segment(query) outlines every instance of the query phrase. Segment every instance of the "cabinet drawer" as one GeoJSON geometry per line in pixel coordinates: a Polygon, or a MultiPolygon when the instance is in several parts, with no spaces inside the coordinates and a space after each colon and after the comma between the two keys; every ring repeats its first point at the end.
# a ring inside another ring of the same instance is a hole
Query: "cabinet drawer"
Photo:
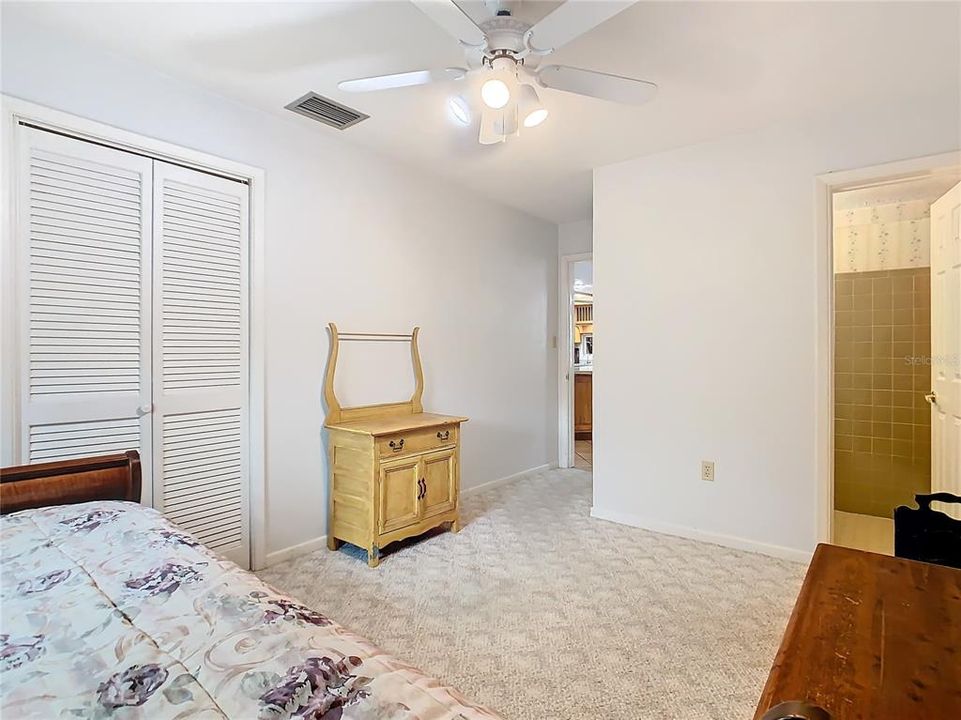
{"type": "Polygon", "coordinates": [[[426,429],[377,438],[378,451],[381,457],[397,456],[427,451],[455,445],[457,441],[457,427],[453,425],[444,425],[426,429]]]}

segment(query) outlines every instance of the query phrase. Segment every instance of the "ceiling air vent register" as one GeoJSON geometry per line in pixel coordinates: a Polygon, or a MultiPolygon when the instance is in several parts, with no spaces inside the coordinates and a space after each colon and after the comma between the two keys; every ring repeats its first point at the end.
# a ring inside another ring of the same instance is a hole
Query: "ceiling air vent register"
{"type": "Polygon", "coordinates": [[[337,129],[344,130],[370,117],[357,111],[314,92],[310,92],[284,107],[289,110],[337,129]]]}

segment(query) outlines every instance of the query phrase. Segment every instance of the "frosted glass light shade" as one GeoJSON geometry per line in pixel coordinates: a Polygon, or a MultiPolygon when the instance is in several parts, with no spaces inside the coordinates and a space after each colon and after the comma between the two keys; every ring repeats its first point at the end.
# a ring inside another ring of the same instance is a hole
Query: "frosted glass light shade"
{"type": "Polygon", "coordinates": [[[549,112],[541,103],[534,87],[530,85],[523,85],[520,90],[519,107],[519,113],[524,127],[531,128],[540,124],[548,117],[549,112]]]}
{"type": "Polygon", "coordinates": [[[465,126],[471,125],[472,116],[469,104],[462,96],[453,96],[448,99],[448,111],[453,120],[459,124],[465,126]]]}
{"type": "Polygon", "coordinates": [[[506,82],[499,78],[492,78],[485,81],[481,89],[481,96],[484,104],[493,109],[500,109],[506,106],[510,99],[510,90],[506,82]]]}

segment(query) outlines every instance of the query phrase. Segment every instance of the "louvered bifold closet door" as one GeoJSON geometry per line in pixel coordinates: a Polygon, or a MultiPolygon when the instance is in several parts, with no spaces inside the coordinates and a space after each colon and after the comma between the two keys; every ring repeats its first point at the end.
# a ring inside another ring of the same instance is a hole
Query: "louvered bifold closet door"
{"type": "Polygon", "coordinates": [[[20,339],[20,460],[32,463],[139,450],[144,460],[145,501],[149,503],[151,442],[149,329],[152,160],[32,128],[23,128],[20,134],[17,193],[20,339]]]}
{"type": "Polygon", "coordinates": [[[157,161],[154,172],[154,458],[158,506],[174,522],[197,535],[203,543],[244,567],[249,567],[248,433],[247,302],[248,188],[244,184],[157,161]]]}

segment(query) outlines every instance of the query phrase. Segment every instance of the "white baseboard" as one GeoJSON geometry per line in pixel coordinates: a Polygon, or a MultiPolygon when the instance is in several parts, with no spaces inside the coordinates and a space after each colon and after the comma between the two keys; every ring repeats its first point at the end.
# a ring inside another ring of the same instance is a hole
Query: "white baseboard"
{"type": "Polygon", "coordinates": [[[657,521],[618,511],[612,511],[591,507],[591,517],[663,534],[681,537],[731,548],[753,552],[788,560],[810,563],[813,553],[782,546],[758,542],[749,539],[657,521]]]}
{"type": "Polygon", "coordinates": [[[326,534],[280,550],[268,553],[266,556],[265,568],[326,547],[326,534]]]}
{"type": "Polygon", "coordinates": [[[478,485],[461,489],[461,495],[469,495],[478,492],[484,491],[506,484],[516,481],[529,474],[545,470],[553,466],[549,464],[545,464],[530,468],[514,474],[482,483],[478,485]]]}
{"type": "MultiPolygon", "coordinates": [[[[277,551],[271,552],[266,555],[266,561],[263,569],[311,552],[326,547],[326,534],[309,540],[277,551]]],[[[462,495],[467,495],[489,489],[515,481],[530,473],[541,471],[550,468],[550,464],[544,464],[508,476],[496,479],[462,490],[462,495]]]]}

